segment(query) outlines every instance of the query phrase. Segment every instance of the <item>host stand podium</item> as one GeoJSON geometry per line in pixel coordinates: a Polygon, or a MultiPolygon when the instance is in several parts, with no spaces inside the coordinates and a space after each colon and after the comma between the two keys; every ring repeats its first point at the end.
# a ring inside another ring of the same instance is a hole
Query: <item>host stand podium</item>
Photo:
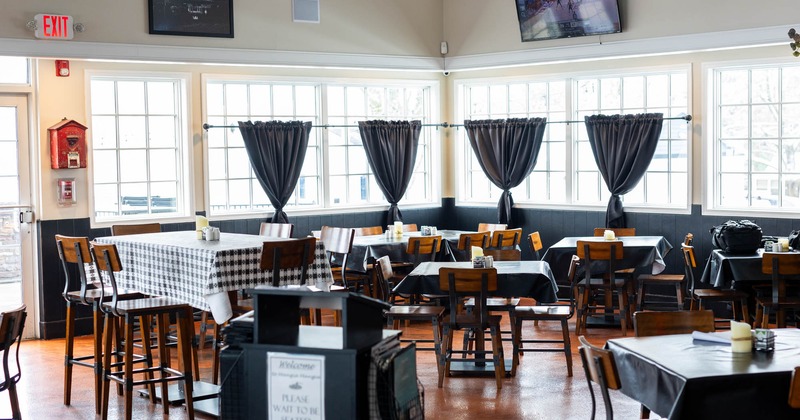
{"type": "MultiPolygon", "coordinates": [[[[354,293],[330,292],[314,292],[303,289],[266,288],[252,290],[254,313],[252,317],[243,317],[232,322],[225,332],[226,348],[221,351],[221,418],[228,419],[366,419],[370,418],[370,406],[369,373],[372,353],[383,346],[399,349],[399,331],[384,330],[383,311],[389,307],[386,303],[354,293]],[[341,327],[300,325],[301,311],[306,308],[341,309],[341,327]]],[[[402,387],[400,395],[408,396],[411,388],[417,390],[415,363],[411,361],[413,372],[393,379],[393,387],[402,387]]],[[[410,370],[406,357],[404,371],[410,370]]]]}

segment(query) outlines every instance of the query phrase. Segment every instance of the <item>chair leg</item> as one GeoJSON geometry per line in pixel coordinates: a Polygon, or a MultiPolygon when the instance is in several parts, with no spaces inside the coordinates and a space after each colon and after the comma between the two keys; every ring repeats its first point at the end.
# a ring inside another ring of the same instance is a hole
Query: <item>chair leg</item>
{"type": "Polygon", "coordinates": [[[639,418],[642,419],[649,419],[651,411],[650,410],[650,409],[643,405],[641,405],[640,408],[640,414],[639,418]]]}
{"type": "Polygon", "coordinates": [[[628,308],[627,295],[624,289],[619,291],[618,292],[618,298],[620,309],[620,315],[621,327],[623,336],[627,335],[628,308]]]}
{"type": "Polygon", "coordinates": [[[95,388],[94,390],[96,414],[100,414],[101,408],[101,394],[103,370],[102,365],[102,357],[103,351],[102,347],[103,343],[102,331],[103,313],[100,311],[99,302],[93,305],[93,335],[94,357],[93,361],[94,367],[94,382],[95,388]]]}
{"type": "Polygon", "coordinates": [[[75,309],[71,302],[67,301],[67,308],[65,324],[66,332],[66,336],[65,341],[66,345],[65,350],[65,367],[63,405],[70,405],[72,381],[72,361],[74,354],[74,337],[75,309]]]}
{"type": "MultiPolygon", "coordinates": [[[[145,364],[146,368],[151,368],[153,365],[152,349],[149,344],[149,340],[145,340],[145,333],[148,337],[151,330],[150,325],[150,316],[139,316],[140,328],[140,333],[142,336],[142,347],[145,357],[145,364]]],[[[155,404],[155,385],[151,383],[148,386],[148,390],[151,402],[155,404]]],[[[152,380],[154,376],[151,370],[146,375],[147,379],[152,380]]],[[[160,353],[158,357],[161,357],[160,353]]]]}
{"type": "MultiPolygon", "coordinates": [[[[157,334],[157,347],[159,355],[159,368],[161,393],[161,397],[164,413],[164,414],[168,416],[169,400],[168,384],[167,381],[168,375],[165,370],[168,366],[169,354],[167,347],[168,342],[167,337],[167,331],[169,328],[168,314],[156,314],[157,334]]],[[[151,391],[151,396],[155,393],[151,391]]],[[[150,402],[155,402],[153,398],[150,402]]]]}
{"type": "Polygon", "coordinates": [[[440,322],[441,320],[439,316],[434,316],[432,319],[433,336],[434,346],[435,359],[437,362],[437,372],[440,376],[442,367],[439,362],[439,356],[441,352],[441,341],[440,328],[441,330],[440,322]]]}
{"type": "Polygon", "coordinates": [[[763,314],[762,310],[762,306],[757,303],[756,304],[756,311],[753,326],[757,328],[761,327],[763,314]]]}
{"type": "Polygon", "coordinates": [[[505,373],[502,345],[502,340],[499,325],[492,325],[490,328],[490,333],[492,337],[492,352],[497,388],[497,390],[502,389],[502,384],[505,373]]]}
{"type": "Polygon", "coordinates": [[[182,314],[178,314],[178,335],[179,339],[178,344],[178,352],[180,357],[180,361],[184,376],[185,404],[189,419],[194,419],[193,396],[193,378],[190,366],[192,355],[190,347],[193,340],[194,333],[193,329],[192,310],[187,308],[182,314]]]}
{"type": "Polygon", "coordinates": [[[641,311],[643,307],[644,302],[644,298],[643,298],[645,291],[645,283],[644,281],[640,281],[638,287],[638,289],[636,299],[636,309],[637,311],[641,311]]]}
{"type": "Polygon", "coordinates": [[[675,285],[676,291],[677,307],[679,311],[683,310],[684,308],[684,301],[683,284],[681,283],[676,283],[675,285]]]}
{"type": "Polygon", "coordinates": [[[215,321],[212,328],[213,339],[212,344],[213,355],[212,366],[212,380],[214,384],[219,385],[220,363],[220,348],[219,344],[220,338],[220,327],[215,321]]]}
{"type": "Polygon", "coordinates": [[[112,347],[114,342],[113,337],[117,326],[116,321],[111,315],[107,314],[105,315],[104,336],[104,344],[103,361],[102,365],[104,370],[102,391],[101,394],[102,398],[101,419],[106,420],[108,417],[108,405],[110,385],[111,366],[110,368],[111,361],[112,347]]]}
{"type": "Polygon", "coordinates": [[[10,384],[8,389],[9,395],[12,414],[12,420],[22,420],[21,414],[18,397],[16,386],[16,383],[12,380],[10,384]]]}
{"type": "Polygon", "coordinates": [[[511,375],[513,378],[516,374],[517,367],[519,363],[520,348],[521,334],[521,328],[522,320],[518,318],[515,318],[515,323],[511,327],[514,332],[512,335],[512,364],[511,375]]]}
{"type": "Polygon", "coordinates": [[[744,322],[750,323],[749,312],[748,303],[746,298],[741,300],[741,309],[744,322]]]}
{"type": "Polygon", "coordinates": [[[200,321],[199,336],[199,340],[198,349],[201,350],[205,349],[206,338],[208,326],[207,325],[209,311],[202,311],[200,321]]]}
{"type": "MultiPolygon", "coordinates": [[[[124,335],[125,339],[124,370],[124,393],[125,415],[125,420],[132,420],[132,407],[133,385],[134,380],[133,375],[133,360],[134,352],[133,348],[134,334],[134,317],[127,315],[125,317],[125,331],[124,335]]],[[[143,345],[147,346],[147,342],[143,345]]]]}
{"type": "Polygon", "coordinates": [[[449,373],[450,363],[449,359],[451,355],[452,343],[452,333],[449,325],[445,324],[443,327],[443,339],[444,345],[438,358],[440,367],[439,370],[438,387],[442,388],[445,375],[449,373]]]}
{"type": "Polygon", "coordinates": [[[561,321],[562,331],[564,343],[564,350],[566,358],[568,377],[573,377],[572,364],[572,357],[570,336],[568,320],[564,317],[561,321]]]}

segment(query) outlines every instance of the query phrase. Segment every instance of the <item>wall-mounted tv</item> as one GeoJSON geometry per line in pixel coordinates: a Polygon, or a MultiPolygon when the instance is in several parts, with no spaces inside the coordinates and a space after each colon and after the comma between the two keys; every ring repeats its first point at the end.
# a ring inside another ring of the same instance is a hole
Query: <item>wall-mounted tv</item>
{"type": "Polygon", "coordinates": [[[530,41],[604,34],[621,32],[621,27],[618,4],[618,0],[515,0],[520,27],[522,41],[530,41]]]}

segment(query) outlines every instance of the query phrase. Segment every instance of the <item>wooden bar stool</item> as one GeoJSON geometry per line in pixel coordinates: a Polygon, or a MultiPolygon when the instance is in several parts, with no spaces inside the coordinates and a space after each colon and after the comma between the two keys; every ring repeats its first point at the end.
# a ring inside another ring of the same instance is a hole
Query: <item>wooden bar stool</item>
{"type": "Polygon", "coordinates": [[[194,333],[192,306],[171,298],[157,297],[119,301],[115,274],[123,270],[115,244],[101,244],[93,242],[91,250],[97,270],[105,273],[112,290],[111,302],[104,302],[100,308],[105,313],[104,334],[102,409],[101,415],[103,420],[108,418],[109,385],[111,380],[124,385],[125,411],[126,420],[132,420],[132,400],[134,385],[145,385],[150,387],[149,394],[151,402],[155,403],[154,385],[160,382],[163,413],[169,415],[168,381],[183,381],[184,393],[189,418],[194,420],[194,413],[192,393],[193,379],[191,364],[192,357],[191,350],[194,333]],[[148,361],[146,368],[134,369],[133,362],[134,321],[138,318],[141,324],[141,331],[149,331],[149,322],[154,317],[157,325],[158,365],[154,367],[150,353],[150,346],[144,346],[148,361]],[[169,355],[167,349],[167,333],[170,315],[174,315],[177,321],[177,344],[181,370],[172,369],[169,365],[169,355]],[[119,328],[117,320],[121,320],[124,339],[124,359],[122,371],[111,371],[117,364],[111,362],[113,338],[119,328]],[[134,380],[134,374],[146,374],[147,378],[142,380],[134,380]],[[160,378],[153,378],[153,373],[158,373],[160,378]]]}
{"type": "MultiPolygon", "coordinates": [[[[65,277],[65,286],[62,295],[66,301],[65,368],[63,400],[64,405],[70,405],[71,401],[72,379],[72,366],[81,366],[93,369],[95,377],[95,405],[96,413],[100,414],[102,373],[101,361],[102,353],[102,313],[100,309],[101,302],[109,300],[112,294],[105,295],[102,289],[93,288],[88,279],[85,264],[90,264],[92,260],[87,237],[72,237],[61,235],[55,235],[57,249],[65,277]],[[75,322],[77,305],[85,305],[91,307],[93,312],[93,354],[75,357],[74,352],[75,322]],[[71,266],[76,266],[78,275],[77,282],[73,277],[71,266]]],[[[135,291],[125,290],[120,290],[117,296],[117,300],[139,299],[143,295],[135,291]]]]}

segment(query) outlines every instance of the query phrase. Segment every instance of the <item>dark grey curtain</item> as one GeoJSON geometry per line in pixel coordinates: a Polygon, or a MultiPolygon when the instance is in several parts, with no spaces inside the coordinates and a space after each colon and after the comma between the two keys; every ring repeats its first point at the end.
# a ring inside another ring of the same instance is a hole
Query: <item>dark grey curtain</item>
{"type": "Polygon", "coordinates": [[[546,118],[532,118],[528,119],[520,119],[465,121],[465,128],[472,148],[482,169],[492,183],[503,190],[498,206],[498,222],[512,225],[511,214],[513,203],[510,189],[516,187],[528,176],[535,166],[544,134],[546,123],[546,118]]]}
{"type": "Polygon", "coordinates": [[[624,212],[620,196],[629,192],[637,185],[648,168],[656,150],[663,122],[663,113],[651,113],[649,114],[621,115],[597,115],[585,117],[585,123],[591,147],[600,172],[611,194],[606,213],[606,227],[626,227],[624,212]]]}
{"type": "Polygon", "coordinates": [[[299,121],[283,122],[278,121],[262,122],[239,121],[239,126],[251,164],[256,176],[275,210],[271,222],[276,223],[288,223],[288,218],[283,208],[292,194],[299,179],[307,148],[312,123],[299,121]]]}
{"type": "Polygon", "coordinates": [[[377,120],[359,122],[359,131],[369,164],[374,174],[378,185],[390,204],[387,217],[387,225],[391,225],[395,221],[402,221],[402,216],[397,203],[401,200],[406,191],[413,173],[421,128],[421,121],[385,121],[377,120]]]}

